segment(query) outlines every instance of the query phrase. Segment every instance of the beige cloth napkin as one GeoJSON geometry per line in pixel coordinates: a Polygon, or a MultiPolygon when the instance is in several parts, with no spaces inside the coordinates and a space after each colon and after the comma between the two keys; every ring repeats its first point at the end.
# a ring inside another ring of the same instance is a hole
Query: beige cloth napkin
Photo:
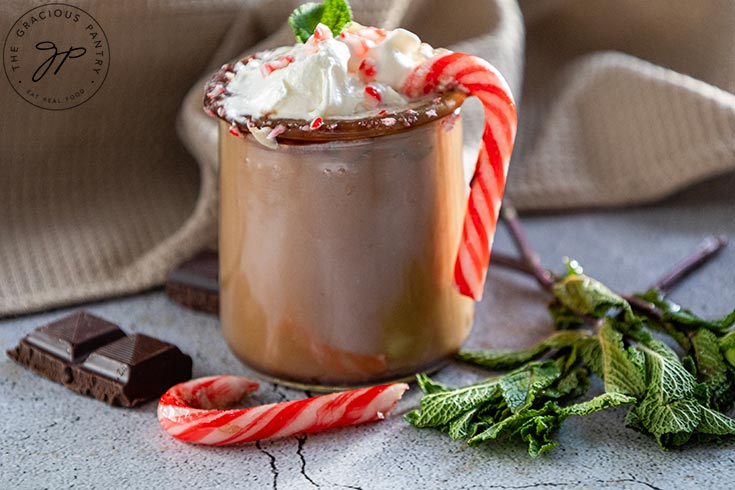
{"type": "MultiPolygon", "coordinates": [[[[161,283],[175,263],[216,239],[217,204],[215,123],[201,112],[202,82],[218,65],[244,53],[294,41],[283,20],[298,2],[253,0],[126,1],[78,0],[73,3],[93,15],[106,32],[111,50],[110,72],[98,94],[82,106],[57,113],[38,109],[21,99],[3,79],[0,87],[0,317],[138,291],[161,283]]],[[[520,102],[520,128],[507,191],[520,208],[540,209],[634,204],[658,199],[694,182],[735,168],[735,3],[729,0],[527,0],[520,6],[513,0],[352,0],[355,18],[365,24],[406,27],[434,45],[477,54],[491,61],[506,75],[520,102]]],[[[4,35],[20,15],[37,4],[26,1],[12,0],[0,3],[0,34],[4,35]]],[[[482,119],[470,105],[466,114],[468,133],[478,133],[482,119]]]]}

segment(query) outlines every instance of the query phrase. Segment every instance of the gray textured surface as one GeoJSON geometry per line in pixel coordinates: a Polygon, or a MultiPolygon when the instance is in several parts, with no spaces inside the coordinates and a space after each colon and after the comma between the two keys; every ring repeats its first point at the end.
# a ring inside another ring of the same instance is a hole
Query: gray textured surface
{"type": "MultiPolygon", "coordinates": [[[[735,464],[735,442],[694,446],[664,454],[652,440],[623,427],[623,410],[612,410],[589,417],[571,419],[557,436],[561,447],[533,462],[522,445],[503,442],[474,449],[432,430],[415,430],[398,416],[416,405],[419,393],[415,387],[403,398],[392,416],[380,423],[234,448],[201,448],[176,442],[161,431],[155,416],[155,402],[135,410],[117,409],[74,394],[19,367],[3,356],[0,360],[0,406],[4,427],[0,452],[0,487],[5,488],[339,488],[384,489],[393,488],[567,488],[696,489],[732,488],[731,472],[735,464]]],[[[649,207],[623,211],[581,212],[525,218],[530,238],[548,266],[559,265],[562,254],[576,257],[587,271],[621,291],[641,290],[712,231],[735,238],[735,176],[717,178],[664,203],[649,207]]],[[[162,293],[155,292],[125,299],[90,305],[87,309],[117,322],[128,332],[146,332],[174,342],[194,357],[194,376],[247,372],[227,350],[214,317],[190,312],[168,301],[162,293]]],[[[478,307],[478,317],[468,346],[521,347],[550,331],[541,295],[532,281],[505,270],[493,270],[486,299],[478,307]]],[[[672,294],[708,317],[725,313],[735,302],[735,247],[731,247],[672,294]]],[[[63,315],[57,312],[0,322],[0,348],[5,351],[36,326],[63,315]]],[[[458,384],[480,379],[481,372],[452,364],[437,376],[443,383],[458,384]]],[[[301,397],[305,394],[264,383],[255,401],[264,402],[301,397]]],[[[504,233],[498,237],[497,250],[512,250],[504,233]]]]}

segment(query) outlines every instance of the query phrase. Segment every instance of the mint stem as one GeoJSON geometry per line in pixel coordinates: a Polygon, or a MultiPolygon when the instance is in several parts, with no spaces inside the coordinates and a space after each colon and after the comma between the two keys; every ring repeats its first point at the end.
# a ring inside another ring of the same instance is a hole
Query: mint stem
{"type": "MultiPolygon", "coordinates": [[[[555,281],[554,274],[542,266],[539,256],[532,248],[526,236],[516,210],[509,202],[505,201],[501,209],[501,217],[507,225],[510,235],[522,257],[518,259],[496,252],[492,254],[492,263],[528,274],[533,275],[541,287],[548,291],[552,291],[555,281]]],[[[727,239],[723,236],[707,236],[698,246],[696,251],[678,263],[655,283],[653,287],[665,293],[677,286],[684,279],[711,259],[727,245],[727,239]]],[[[661,312],[651,304],[632,295],[621,295],[636,310],[658,319],[662,316],[661,312]]]]}
{"type": "Polygon", "coordinates": [[[497,252],[493,251],[492,253],[491,264],[500,266],[509,269],[524,273],[529,275],[533,275],[533,271],[523,260],[507,255],[502,252],[497,252]]]}
{"type": "Polygon", "coordinates": [[[628,302],[633,310],[658,320],[662,319],[663,315],[661,311],[652,304],[635,296],[626,294],[619,295],[628,302]]]}
{"type": "Polygon", "coordinates": [[[695,252],[678,263],[667,273],[655,283],[654,288],[666,293],[675,287],[690,274],[706,263],[724,248],[728,242],[727,238],[723,236],[707,236],[699,245],[695,252]]]}
{"type": "Polygon", "coordinates": [[[502,205],[500,213],[502,218],[508,227],[511,237],[515,243],[522,257],[523,262],[534,276],[543,289],[552,292],[555,281],[554,275],[542,266],[539,256],[533,249],[528,241],[518,216],[516,209],[506,200],[502,205]]]}

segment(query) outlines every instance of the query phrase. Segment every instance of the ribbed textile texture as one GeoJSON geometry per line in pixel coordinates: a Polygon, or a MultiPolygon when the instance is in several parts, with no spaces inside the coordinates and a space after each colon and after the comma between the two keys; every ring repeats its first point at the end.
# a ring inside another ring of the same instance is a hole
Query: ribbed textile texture
{"type": "MultiPolygon", "coordinates": [[[[201,111],[203,81],[220,65],[246,53],[294,42],[285,19],[298,0],[126,1],[79,0],[72,4],[92,14],[104,29],[110,45],[110,69],[104,85],[92,99],[77,108],[61,111],[40,110],[19,97],[4,79],[0,87],[0,317],[139,291],[160,284],[174,264],[217,239],[217,170],[216,123],[201,111]]],[[[494,63],[507,78],[519,101],[519,133],[506,191],[520,209],[540,209],[627,205],[657,200],[697,181],[735,169],[735,3],[730,0],[527,0],[518,5],[515,0],[351,0],[355,18],[363,24],[409,28],[431,44],[479,55],[494,63]]],[[[0,3],[0,34],[4,35],[21,15],[38,3],[12,0],[0,3]]],[[[468,133],[479,133],[481,113],[469,105],[464,116],[468,133]]],[[[474,158],[470,136],[467,155],[474,158]]]]}

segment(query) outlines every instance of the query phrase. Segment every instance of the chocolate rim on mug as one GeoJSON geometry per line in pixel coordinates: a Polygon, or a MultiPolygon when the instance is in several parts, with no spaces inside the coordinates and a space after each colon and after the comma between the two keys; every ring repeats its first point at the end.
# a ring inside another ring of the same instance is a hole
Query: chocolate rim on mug
{"type": "MultiPolygon", "coordinates": [[[[207,113],[229,123],[231,132],[236,134],[266,129],[270,132],[276,129],[275,139],[284,144],[296,144],[300,141],[307,143],[326,141],[360,139],[375,137],[409,130],[414,127],[442,118],[455,112],[460,108],[466,97],[465,92],[451,91],[434,94],[414,100],[409,100],[405,107],[381,110],[360,118],[347,116],[331,118],[318,118],[317,124],[312,120],[273,117],[269,116],[254,118],[244,113],[239,121],[227,119],[221,101],[230,95],[227,90],[227,83],[233,78],[235,71],[235,64],[225,64],[207,83],[205,89],[204,107],[207,113]]],[[[250,55],[239,61],[244,64],[253,59],[254,55],[250,55]]]]}

